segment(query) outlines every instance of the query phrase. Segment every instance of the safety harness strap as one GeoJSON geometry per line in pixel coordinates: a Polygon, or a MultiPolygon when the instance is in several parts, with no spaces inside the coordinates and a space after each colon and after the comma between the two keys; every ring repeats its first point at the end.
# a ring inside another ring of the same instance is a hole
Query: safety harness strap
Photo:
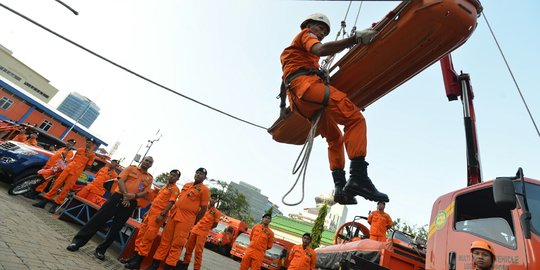
{"type": "Polygon", "coordinates": [[[328,103],[329,99],[329,83],[327,77],[323,71],[319,70],[313,70],[301,69],[294,72],[287,77],[282,82],[280,90],[280,93],[277,98],[281,98],[281,102],[280,106],[281,108],[285,107],[285,97],[287,89],[289,89],[291,82],[298,77],[306,75],[318,75],[321,79],[325,85],[325,92],[322,103],[315,102],[316,104],[320,104],[325,107],[328,103]]]}

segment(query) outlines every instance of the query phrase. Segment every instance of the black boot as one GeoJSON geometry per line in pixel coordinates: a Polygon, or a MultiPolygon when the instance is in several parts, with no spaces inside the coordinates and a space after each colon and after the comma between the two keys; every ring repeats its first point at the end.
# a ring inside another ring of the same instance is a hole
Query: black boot
{"type": "Polygon", "coordinates": [[[139,269],[140,267],[141,262],[143,261],[145,257],[140,255],[137,253],[135,253],[135,257],[125,265],[125,268],[130,269],[139,269]]]}
{"type": "Polygon", "coordinates": [[[343,188],[346,183],[345,172],[343,169],[332,170],[332,174],[335,185],[334,197],[334,201],[340,204],[345,205],[353,205],[357,204],[357,200],[352,196],[349,195],[343,191],[343,188]]]}
{"type": "Polygon", "coordinates": [[[156,260],[154,259],[151,265],[147,268],[145,269],[148,270],[157,270],[159,267],[161,263],[161,261],[160,260],[156,260]]]}
{"type": "Polygon", "coordinates": [[[359,195],[369,200],[374,201],[378,201],[389,202],[389,199],[387,195],[378,191],[368,176],[367,171],[367,165],[370,165],[365,161],[364,157],[362,157],[351,160],[350,169],[350,177],[348,181],[344,187],[343,191],[351,196],[359,195]]]}
{"type": "Polygon", "coordinates": [[[58,208],[60,206],[54,202],[53,203],[53,204],[49,210],[49,213],[54,214],[58,208]]]}
{"type": "Polygon", "coordinates": [[[32,204],[32,206],[40,208],[44,208],[49,201],[50,200],[48,200],[44,198],[42,199],[41,200],[37,202],[32,204]]]}
{"type": "Polygon", "coordinates": [[[138,255],[137,251],[136,253],[135,251],[134,253],[131,257],[127,258],[122,258],[118,259],[120,263],[125,264],[130,262],[134,260],[138,255]]]}
{"type": "Polygon", "coordinates": [[[166,264],[164,264],[163,270],[173,270],[177,267],[175,266],[173,266],[166,264]]]}

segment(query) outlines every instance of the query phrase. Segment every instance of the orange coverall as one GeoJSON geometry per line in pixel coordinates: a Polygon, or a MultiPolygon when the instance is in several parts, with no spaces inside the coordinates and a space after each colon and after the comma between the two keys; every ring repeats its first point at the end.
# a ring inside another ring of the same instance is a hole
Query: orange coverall
{"type": "Polygon", "coordinates": [[[77,193],[78,197],[87,198],[90,193],[94,194],[98,196],[103,196],[106,191],[103,185],[106,181],[111,179],[115,179],[119,176],[114,169],[109,168],[109,166],[105,166],[97,172],[96,176],[92,182],[88,184],[82,189],[77,193]]]}
{"type": "Polygon", "coordinates": [[[230,232],[229,232],[226,231],[219,234],[218,235],[218,239],[221,239],[221,246],[225,246],[231,243],[232,239],[232,236],[230,232]]]}
{"type": "MultiPolygon", "coordinates": [[[[73,151],[68,148],[64,147],[58,150],[54,153],[44,166],[43,169],[47,169],[51,168],[56,165],[59,160],[63,159],[64,161],[68,162],[72,159],[73,155],[73,151]]],[[[45,188],[49,182],[50,181],[46,181],[36,187],[36,191],[38,192],[42,192],[45,188]]]]}
{"type": "Polygon", "coordinates": [[[370,239],[382,242],[386,241],[386,234],[388,226],[392,226],[393,223],[391,217],[386,213],[378,210],[374,210],[376,211],[372,211],[368,217],[368,222],[371,226],[370,227],[370,239]]]}
{"type": "Polygon", "coordinates": [[[192,229],[186,245],[186,249],[183,261],[184,264],[189,264],[194,249],[195,249],[194,270],[201,270],[202,260],[202,255],[208,234],[212,228],[213,224],[219,222],[220,218],[222,215],[220,211],[214,207],[208,209],[203,217],[192,229]]]}
{"type": "Polygon", "coordinates": [[[194,182],[190,182],[183,186],[174,208],[171,212],[171,216],[168,221],[162,233],[162,236],[160,244],[154,255],[153,259],[163,261],[170,266],[174,266],[176,265],[181,254],[182,249],[186,242],[190,231],[193,227],[197,216],[201,208],[208,205],[210,198],[210,191],[205,185],[201,183],[194,185],[194,182]]]}
{"type": "Polygon", "coordinates": [[[150,209],[147,213],[145,218],[139,230],[135,244],[135,249],[138,254],[145,257],[150,253],[153,243],[159,232],[159,230],[165,221],[168,215],[168,213],[162,217],[161,222],[156,222],[159,216],[170,202],[175,202],[180,192],[179,187],[175,184],[168,184],[163,186],[154,200],[150,209]]]}
{"type": "Polygon", "coordinates": [[[29,145],[36,146],[38,146],[38,142],[37,139],[33,138],[31,138],[25,141],[25,143],[29,145]]]}
{"type": "Polygon", "coordinates": [[[24,133],[20,133],[14,137],[13,140],[13,141],[22,142],[24,143],[25,141],[26,143],[27,137],[24,133]]]}
{"type": "Polygon", "coordinates": [[[250,243],[241,261],[240,270],[245,270],[249,269],[254,270],[260,270],[264,256],[266,250],[272,248],[274,240],[274,233],[270,228],[266,227],[261,224],[256,224],[252,229],[250,236],[250,243]]]}
{"type": "Polygon", "coordinates": [[[91,165],[94,161],[95,157],[95,153],[85,148],[78,148],[73,158],[66,167],[60,175],[56,180],[48,193],[46,193],[43,197],[48,200],[52,200],[56,194],[59,188],[63,185],[61,192],[55,200],[55,203],[59,205],[62,204],[67,195],[69,191],[75,184],[77,180],[87,165],[91,165]]]}
{"type": "MultiPolygon", "coordinates": [[[[318,130],[328,143],[328,156],[331,170],[343,169],[345,165],[345,159],[343,147],[345,145],[348,157],[352,159],[366,156],[367,141],[365,120],[358,107],[345,94],[329,84],[329,98],[319,122],[318,130]],[[344,134],[343,136],[338,124],[344,125],[344,134]]],[[[321,109],[326,87],[319,75],[304,75],[298,77],[291,82],[288,93],[291,109],[296,110],[303,116],[310,118],[317,110],[321,109]]],[[[284,80],[294,72],[301,69],[318,70],[320,57],[310,52],[311,48],[316,44],[320,42],[315,35],[311,33],[309,29],[305,28],[295,37],[291,45],[282,52],[281,59],[284,80]]]]}
{"type": "Polygon", "coordinates": [[[290,270],[315,270],[316,258],[317,257],[315,252],[312,248],[308,247],[304,249],[302,244],[299,244],[292,247],[291,251],[288,257],[289,265],[287,269],[290,270]]]}

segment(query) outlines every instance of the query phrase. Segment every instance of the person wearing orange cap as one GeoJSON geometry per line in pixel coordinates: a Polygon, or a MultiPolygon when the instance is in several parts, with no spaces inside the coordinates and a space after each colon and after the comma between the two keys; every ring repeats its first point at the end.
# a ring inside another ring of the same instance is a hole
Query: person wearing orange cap
{"type": "Polygon", "coordinates": [[[316,270],[315,265],[317,260],[317,256],[314,250],[310,246],[311,240],[311,236],[309,233],[305,233],[302,238],[302,244],[297,245],[293,246],[288,257],[289,265],[287,269],[290,270],[316,270]]]}
{"type": "Polygon", "coordinates": [[[206,241],[208,235],[211,229],[216,227],[219,221],[222,214],[215,206],[217,199],[217,194],[212,194],[210,199],[209,206],[205,214],[201,220],[194,226],[190,233],[190,235],[186,244],[186,249],[183,261],[183,263],[179,269],[182,270],[187,270],[190,262],[193,251],[195,249],[194,267],[192,268],[195,270],[200,270],[202,263],[202,255],[206,241]]]}
{"type": "Polygon", "coordinates": [[[118,160],[111,160],[110,164],[101,168],[97,173],[93,181],[88,184],[82,189],[76,195],[83,198],[87,198],[91,193],[100,197],[104,195],[106,191],[105,187],[102,185],[107,181],[118,177],[116,170],[118,167],[118,160]]]}
{"type": "Polygon", "coordinates": [[[367,173],[368,164],[365,160],[367,152],[367,132],[365,120],[358,107],[342,92],[329,83],[327,74],[320,69],[319,61],[321,56],[332,55],[356,44],[365,45],[370,44],[377,33],[374,29],[366,29],[362,31],[355,31],[350,37],[339,40],[324,43],[320,42],[330,33],[330,21],[324,14],[316,13],[307,17],[300,25],[301,31],[294,39],[289,47],[285,48],[280,57],[283,71],[281,92],[280,117],[285,117],[288,113],[285,100],[288,94],[291,109],[311,121],[315,121],[319,114],[318,131],[327,141],[329,163],[335,186],[334,201],[343,205],[358,204],[354,196],[358,195],[373,201],[389,201],[388,196],[376,189],[367,173]],[[345,177],[345,159],[344,146],[350,161],[350,177],[348,182],[345,177]],[[343,134],[338,125],[344,125],[343,134]]]}
{"type": "Polygon", "coordinates": [[[25,141],[26,144],[34,146],[39,146],[37,139],[39,134],[40,133],[34,132],[33,131],[30,135],[29,139],[25,141]]]}
{"type": "Polygon", "coordinates": [[[180,171],[176,169],[172,169],[167,177],[167,184],[163,186],[153,201],[151,207],[147,213],[139,230],[135,243],[135,249],[134,256],[126,261],[125,269],[139,269],[141,263],[150,252],[154,241],[158,234],[160,229],[169,215],[169,211],[176,201],[180,191],[176,183],[181,175],[180,171]]]}
{"type": "Polygon", "coordinates": [[[182,249],[186,242],[189,234],[194,225],[199,222],[206,212],[210,198],[210,191],[203,183],[207,175],[207,170],[204,168],[199,168],[196,172],[194,177],[195,181],[187,183],[183,186],[173,209],[170,217],[162,233],[160,244],[154,255],[152,265],[147,270],[157,270],[163,260],[165,264],[163,269],[174,269],[176,266],[180,257],[182,249]]]}
{"type": "Polygon", "coordinates": [[[89,166],[93,164],[95,158],[95,154],[92,150],[94,147],[94,140],[90,138],[87,138],[85,148],[78,148],[73,158],[58,177],[49,191],[44,195],[42,200],[31,205],[36,206],[34,207],[44,208],[48,202],[53,200],[61,186],[63,185],[61,191],[53,202],[53,207],[52,205],[49,211],[50,213],[54,213],[59,205],[63,203],[69,191],[75,184],[82,172],[89,166]]]}
{"type": "Polygon", "coordinates": [[[154,159],[150,156],[146,156],[141,162],[138,167],[133,165],[126,168],[121,172],[118,178],[118,186],[110,197],[74,237],[66,249],[73,252],[77,251],[81,247],[85,245],[96,233],[101,228],[110,220],[112,219],[109,230],[106,235],[106,237],[96,248],[93,255],[98,259],[105,260],[105,252],[113,243],[118,234],[129,218],[140,203],[141,199],[146,198],[151,190],[153,180],[153,176],[147,171],[154,164],[154,159]]]}
{"type": "MultiPolygon", "coordinates": [[[[75,140],[71,139],[66,142],[66,146],[57,150],[49,159],[42,169],[48,169],[59,166],[59,162],[62,163],[61,168],[56,168],[62,170],[66,163],[68,163],[72,158],[74,154],[72,148],[76,142],[75,140]]],[[[45,181],[36,187],[35,191],[38,193],[43,192],[48,184],[49,184],[50,180],[49,181],[45,181]]]]}
{"type": "Polygon", "coordinates": [[[272,219],[270,214],[267,213],[263,215],[261,223],[254,225],[251,231],[250,236],[250,243],[241,261],[240,270],[245,270],[249,269],[254,270],[260,270],[262,263],[266,250],[272,248],[274,240],[274,232],[268,227],[272,219]]]}
{"type": "Polygon", "coordinates": [[[473,268],[475,270],[488,270],[493,269],[496,258],[495,252],[490,244],[482,240],[472,241],[470,251],[471,251],[473,268]]]}
{"type": "Polygon", "coordinates": [[[385,202],[381,201],[377,203],[377,210],[370,212],[368,216],[368,222],[371,226],[370,227],[370,239],[382,242],[386,241],[386,234],[387,230],[391,228],[393,224],[393,222],[389,214],[384,211],[385,207],[385,202]]]}

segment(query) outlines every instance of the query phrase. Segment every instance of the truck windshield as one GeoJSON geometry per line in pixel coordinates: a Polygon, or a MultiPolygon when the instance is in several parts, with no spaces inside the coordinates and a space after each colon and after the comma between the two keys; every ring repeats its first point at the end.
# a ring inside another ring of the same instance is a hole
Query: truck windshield
{"type": "Polygon", "coordinates": [[[225,228],[226,230],[227,225],[223,223],[219,222],[216,227],[212,229],[214,231],[218,233],[224,232],[225,228]]]}
{"type": "Polygon", "coordinates": [[[266,256],[272,259],[276,259],[280,258],[280,257],[283,252],[284,248],[281,246],[274,244],[271,249],[267,250],[265,254],[265,256],[266,256]]]}
{"type": "Polygon", "coordinates": [[[248,246],[250,242],[249,235],[244,233],[239,235],[235,241],[236,244],[246,247],[248,246]]]}

